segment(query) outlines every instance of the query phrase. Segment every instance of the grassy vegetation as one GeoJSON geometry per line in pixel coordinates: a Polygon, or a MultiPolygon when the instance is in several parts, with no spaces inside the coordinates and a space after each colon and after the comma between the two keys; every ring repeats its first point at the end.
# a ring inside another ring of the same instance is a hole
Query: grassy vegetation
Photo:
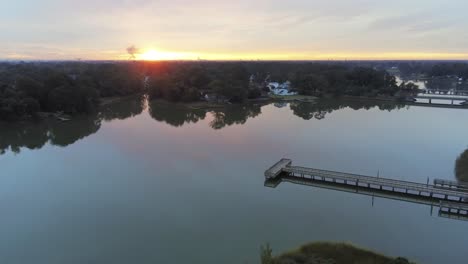
{"type": "Polygon", "coordinates": [[[302,95],[294,95],[288,96],[276,95],[270,94],[269,97],[273,99],[288,101],[308,101],[312,102],[316,100],[318,98],[314,96],[302,95]]]}
{"type": "Polygon", "coordinates": [[[317,242],[302,246],[295,250],[273,257],[271,248],[267,245],[261,248],[261,256],[262,264],[329,264],[410,264],[410,262],[403,258],[393,258],[376,253],[369,250],[359,248],[347,243],[337,243],[317,242]]]}

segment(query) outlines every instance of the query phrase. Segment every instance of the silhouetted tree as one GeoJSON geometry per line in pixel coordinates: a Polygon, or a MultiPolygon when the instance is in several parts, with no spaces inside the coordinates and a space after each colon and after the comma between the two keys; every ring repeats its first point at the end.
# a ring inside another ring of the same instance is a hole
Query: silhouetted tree
{"type": "Polygon", "coordinates": [[[458,181],[461,181],[468,182],[468,149],[467,149],[458,157],[455,163],[455,175],[458,181]]]}

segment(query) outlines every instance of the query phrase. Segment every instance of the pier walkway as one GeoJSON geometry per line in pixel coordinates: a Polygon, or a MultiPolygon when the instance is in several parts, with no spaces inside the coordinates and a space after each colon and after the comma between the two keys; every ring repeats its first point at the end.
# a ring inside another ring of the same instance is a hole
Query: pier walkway
{"type": "Polygon", "coordinates": [[[468,216],[468,188],[467,184],[460,183],[438,179],[434,180],[434,184],[428,184],[384,178],[332,171],[323,170],[296,166],[292,166],[292,160],[287,159],[283,159],[265,172],[266,186],[275,187],[282,181],[301,184],[314,185],[327,185],[331,186],[335,189],[341,188],[346,190],[355,189],[364,194],[372,194],[379,193],[390,198],[391,197],[401,196],[405,200],[413,200],[428,204],[439,206],[443,213],[457,214],[465,216],[468,216]]]}

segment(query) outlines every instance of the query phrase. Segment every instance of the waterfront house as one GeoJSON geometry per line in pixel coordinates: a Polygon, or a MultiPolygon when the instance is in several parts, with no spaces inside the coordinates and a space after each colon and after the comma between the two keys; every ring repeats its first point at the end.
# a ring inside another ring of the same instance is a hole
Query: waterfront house
{"type": "Polygon", "coordinates": [[[269,82],[267,86],[271,93],[275,95],[280,95],[284,96],[297,95],[297,93],[292,91],[291,90],[291,84],[288,80],[287,82],[281,83],[281,84],[277,82],[269,82]]]}

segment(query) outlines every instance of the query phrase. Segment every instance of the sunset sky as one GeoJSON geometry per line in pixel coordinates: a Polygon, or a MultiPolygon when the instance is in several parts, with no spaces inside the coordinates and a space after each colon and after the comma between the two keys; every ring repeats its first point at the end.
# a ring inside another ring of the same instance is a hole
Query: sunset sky
{"type": "Polygon", "coordinates": [[[128,59],[127,47],[134,45],[140,50],[137,59],[272,59],[280,60],[295,59],[305,60],[318,59],[468,59],[468,0],[393,0],[389,1],[373,0],[240,0],[232,1],[210,0],[48,0],[18,0],[12,1],[0,0],[0,59],[128,59]]]}

